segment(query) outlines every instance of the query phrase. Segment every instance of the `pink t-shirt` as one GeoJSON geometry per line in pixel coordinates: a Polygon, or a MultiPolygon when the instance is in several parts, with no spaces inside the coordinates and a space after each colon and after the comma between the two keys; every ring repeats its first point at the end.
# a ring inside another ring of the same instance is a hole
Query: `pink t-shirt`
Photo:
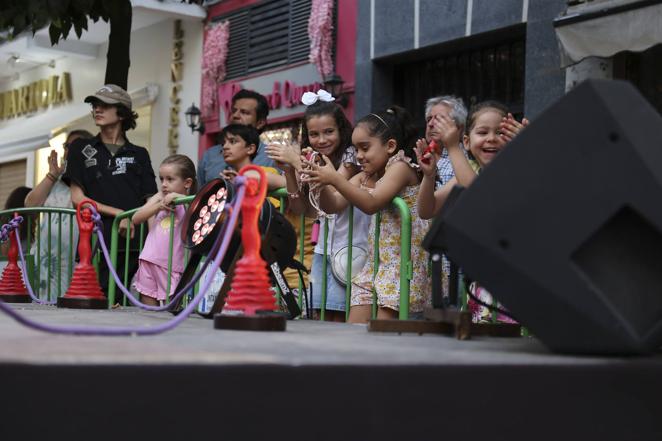
{"type": "MultiPolygon", "coordinates": [[[[171,223],[170,211],[162,210],[155,215],[154,228],[149,231],[142,251],[139,258],[167,269],[171,223]]],[[[177,205],[175,211],[175,230],[173,240],[172,270],[176,272],[183,272],[184,268],[184,248],[181,238],[181,230],[183,225],[186,208],[182,205],[177,205]]]]}

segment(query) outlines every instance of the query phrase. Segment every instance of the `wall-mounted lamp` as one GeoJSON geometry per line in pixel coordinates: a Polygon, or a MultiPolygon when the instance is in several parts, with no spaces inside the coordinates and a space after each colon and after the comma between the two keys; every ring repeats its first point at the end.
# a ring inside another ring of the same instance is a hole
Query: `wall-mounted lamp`
{"type": "Polygon", "coordinates": [[[201,113],[199,108],[193,103],[185,112],[186,121],[187,125],[191,128],[192,132],[198,131],[203,135],[205,130],[204,124],[201,119],[201,113]]]}
{"type": "Polygon", "coordinates": [[[324,84],[325,90],[332,94],[335,98],[335,102],[339,104],[340,106],[345,107],[349,104],[349,98],[347,94],[343,91],[344,81],[341,76],[335,73],[332,73],[324,78],[324,84]]]}

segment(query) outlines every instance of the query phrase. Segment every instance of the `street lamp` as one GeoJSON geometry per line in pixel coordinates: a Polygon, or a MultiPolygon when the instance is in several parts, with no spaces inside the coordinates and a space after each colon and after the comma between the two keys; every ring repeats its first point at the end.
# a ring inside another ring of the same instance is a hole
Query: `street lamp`
{"type": "Polygon", "coordinates": [[[191,128],[192,132],[198,131],[203,135],[205,130],[204,124],[201,119],[201,113],[199,108],[193,103],[185,112],[186,121],[187,125],[191,128]]]}

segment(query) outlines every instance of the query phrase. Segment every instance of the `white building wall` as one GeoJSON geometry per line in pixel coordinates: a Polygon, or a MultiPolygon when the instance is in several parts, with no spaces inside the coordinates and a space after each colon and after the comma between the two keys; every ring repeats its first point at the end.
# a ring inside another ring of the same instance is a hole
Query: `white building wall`
{"type": "MultiPolygon", "coordinates": [[[[17,81],[4,82],[0,87],[2,91],[21,87],[35,81],[67,72],[71,73],[72,101],[43,110],[31,115],[0,121],[0,157],[19,152],[1,148],[11,142],[57,131],[77,120],[88,118],[90,108],[89,104],[83,103],[83,99],[101,86],[105,77],[107,44],[101,44],[96,59],[88,60],[70,56],[56,60],[55,67],[41,66],[22,73],[17,81]]],[[[170,73],[174,39],[174,19],[167,19],[160,22],[133,32],[131,39],[131,61],[127,90],[131,92],[146,87],[149,83],[158,84],[158,95],[152,106],[150,135],[151,141],[149,148],[155,173],[158,173],[158,164],[169,154],[167,144],[170,108],[170,89],[172,85],[170,73]]],[[[184,35],[184,72],[182,80],[180,111],[180,147],[178,152],[188,155],[197,163],[197,132],[193,135],[185,123],[184,111],[194,102],[199,106],[203,22],[193,21],[183,21],[184,35]]],[[[21,147],[22,151],[47,147],[47,142],[42,141],[28,147],[21,147]]],[[[35,176],[28,176],[27,181],[32,182],[35,176]]],[[[133,141],[130,131],[126,136],[133,141]]]]}

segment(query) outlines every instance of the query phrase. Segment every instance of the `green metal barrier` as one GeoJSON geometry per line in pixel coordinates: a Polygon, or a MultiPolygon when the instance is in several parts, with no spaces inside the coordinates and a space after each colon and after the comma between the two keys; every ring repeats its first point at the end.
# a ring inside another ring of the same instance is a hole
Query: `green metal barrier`
{"type": "MultiPolygon", "coordinates": [[[[391,202],[399,213],[401,220],[400,288],[401,292],[399,318],[404,320],[408,318],[409,306],[410,284],[413,268],[411,260],[411,215],[408,207],[402,198],[397,197],[391,202]]],[[[133,209],[122,213],[114,219],[112,228],[110,250],[112,265],[117,268],[119,249],[119,237],[118,230],[120,221],[126,218],[131,219],[138,209],[133,209]]],[[[348,236],[347,275],[346,280],[352,281],[352,261],[351,246],[353,242],[353,206],[350,212],[350,220],[348,236]]],[[[327,258],[323,262],[321,288],[322,304],[320,312],[320,319],[324,321],[327,289],[327,258]]],[[[301,214],[299,235],[300,247],[299,259],[303,262],[305,255],[304,243],[306,239],[305,218],[301,214]]],[[[269,196],[280,200],[279,212],[284,213],[287,200],[287,192],[284,187],[270,193],[269,196]]],[[[125,260],[124,285],[128,285],[128,271],[129,255],[126,251],[129,245],[129,237],[124,239],[125,260]]],[[[108,299],[110,305],[114,304],[116,293],[116,282],[111,278],[108,289],[108,299]]],[[[323,242],[324,256],[328,255],[328,232],[329,228],[328,220],[325,220],[323,231],[323,242]]],[[[379,253],[379,221],[377,223],[374,272],[378,271],[379,253]]],[[[171,229],[169,245],[168,272],[172,271],[172,246],[174,238],[174,230],[171,229]]],[[[346,319],[349,315],[349,310],[351,295],[351,282],[346,285],[346,319]]],[[[193,200],[194,196],[174,200],[175,205],[188,204],[193,200]]],[[[303,283],[299,277],[299,305],[303,308],[303,283]]],[[[143,241],[144,223],[140,227],[141,238],[140,249],[142,249],[143,241]]],[[[376,302],[373,302],[373,317],[376,316],[376,302]]],[[[171,213],[171,222],[174,222],[174,213],[171,213]]],[[[170,291],[170,279],[168,279],[168,294],[170,291]]]]}
{"type": "MultiPolygon", "coordinates": [[[[119,249],[119,223],[125,218],[131,220],[133,216],[138,210],[138,208],[119,213],[120,214],[114,218],[111,231],[110,256],[113,267],[117,269],[119,249]]],[[[128,277],[130,236],[128,233],[124,239],[124,277],[122,281],[123,285],[128,287],[129,282],[128,277]]],[[[114,278],[110,276],[108,287],[108,301],[110,306],[115,305],[115,300],[117,287],[114,278]]],[[[174,239],[174,228],[170,229],[168,260],[168,275],[172,270],[172,259],[174,239]]],[[[139,234],[139,248],[138,252],[141,251],[144,245],[145,231],[145,223],[135,227],[137,231],[133,234],[139,234]]],[[[188,204],[196,197],[193,195],[175,199],[172,204],[176,206],[188,204]]],[[[168,277],[168,284],[167,289],[166,302],[168,301],[170,289],[170,277],[168,277]]],[[[174,225],[175,214],[173,211],[170,215],[171,225],[174,225]]],[[[124,305],[126,305],[126,298],[124,298],[124,305]]]]}
{"type": "MultiPolygon", "coordinates": [[[[408,319],[410,290],[410,282],[413,276],[413,265],[411,261],[411,213],[405,201],[399,197],[395,197],[391,203],[398,211],[401,221],[400,284],[400,292],[399,319],[404,320],[408,319]]],[[[351,207],[349,214],[348,245],[346,283],[346,296],[345,300],[346,308],[345,314],[347,319],[349,315],[351,296],[352,264],[353,224],[353,213],[354,207],[351,207]]],[[[321,288],[322,293],[320,315],[320,320],[325,320],[327,285],[327,258],[323,259],[321,288]]],[[[375,276],[379,267],[379,237],[381,212],[374,215],[377,216],[374,250],[374,262],[373,269],[375,276]]],[[[328,219],[325,219],[323,237],[323,246],[324,256],[328,256],[328,219]]],[[[376,318],[377,310],[376,293],[373,291],[372,317],[376,318]]],[[[301,231],[301,241],[305,240],[305,232],[301,231]]]]}
{"type": "Polygon", "coordinates": [[[64,294],[63,280],[67,281],[71,279],[76,252],[76,244],[74,238],[75,210],[70,208],[42,207],[26,207],[16,209],[0,210],[0,217],[6,221],[12,217],[15,212],[23,216],[25,220],[20,229],[27,229],[26,241],[31,247],[23,250],[26,259],[28,278],[36,294],[42,299],[44,292],[40,285],[42,264],[41,254],[40,250],[47,249],[46,271],[47,281],[45,289],[46,299],[52,301],[64,294]],[[67,273],[62,275],[63,231],[62,223],[64,219],[68,219],[69,223],[68,242],[69,254],[66,258],[67,273]],[[46,222],[47,237],[41,237],[39,225],[46,222]],[[58,220],[57,233],[57,238],[54,237],[53,224],[54,219],[58,220]],[[36,256],[30,254],[34,238],[35,244],[36,256]],[[57,280],[57,290],[53,290],[51,284],[51,280],[57,280]],[[57,254],[50,252],[53,248],[57,250],[57,254]],[[54,262],[55,255],[58,261],[54,262]],[[55,269],[57,274],[52,274],[55,269]],[[37,227],[33,233],[33,227],[37,227]],[[42,248],[45,243],[46,248],[42,248]]]}

